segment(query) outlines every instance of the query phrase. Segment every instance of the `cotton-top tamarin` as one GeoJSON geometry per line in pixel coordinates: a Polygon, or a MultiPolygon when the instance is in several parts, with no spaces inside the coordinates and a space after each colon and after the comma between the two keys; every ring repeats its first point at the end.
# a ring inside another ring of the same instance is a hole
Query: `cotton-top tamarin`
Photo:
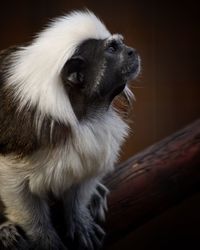
{"type": "MultiPolygon", "coordinates": [[[[107,189],[101,184],[101,179],[111,170],[116,162],[121,145],[128,133],[128,126],[113,107],[112,100],[122,92],[129,98],[131,93],[128,87],[128,82],[136,78],[140,70],[140,60],[136,50],[125,45],[122,36],[118,34],[111,35],[102,22],[90,11],[76,11],[54,20],[27,45],[19,47],[15,47],[2,51],[0,55],[0,197],[5,207],[5,214],[8,220],[4,226],[7,236],[13,239],[13,225],[18,225],[26,234],[31,243],[31,249],[56,250],[66,248],[56,233],[52,225],[49,214],[48,197],[49,193],[63,200],[68,235],[78,241],[81,249],[96,249],[100,242],[104,230],[94,221],[94,214],[103,217],[105,204],[103,198],[96,208],[89,208],[93,196],[101,193],[107,189]]],[[[29,247],[24,242],[24,249],[29,247]]]]}

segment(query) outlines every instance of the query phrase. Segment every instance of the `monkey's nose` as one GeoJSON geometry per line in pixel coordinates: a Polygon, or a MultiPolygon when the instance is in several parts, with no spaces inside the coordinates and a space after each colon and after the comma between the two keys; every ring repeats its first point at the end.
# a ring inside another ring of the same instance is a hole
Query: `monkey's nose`
{"type": "Polygon", "coordinates": [[[135,55],[136,54],[136,50],[130,47],[127,48],[127,54],[129,58],[130,56],[132,59],[135,55]]]}

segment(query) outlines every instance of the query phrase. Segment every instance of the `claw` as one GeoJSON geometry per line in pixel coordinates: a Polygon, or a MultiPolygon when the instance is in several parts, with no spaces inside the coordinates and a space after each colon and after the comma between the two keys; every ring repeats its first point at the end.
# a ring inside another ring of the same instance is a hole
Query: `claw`
{"type": "Polygon", "coordinates": [[[68,235],[73,231],[70,227],[70,224],[71,224],[74,229],[74,241],[71,237],[74,243],[72,244],[78,244],[79,249],[84,250],[82,249],[93,250],[99,249],[99,248],[102,244],[102,243],[105,233],[101,227],[96,223],[90,214],[89,210],[86,208],[84,209],[79,211],[74,218],[76,219],[70,223],[69,224],[68,235]]]}
{"type": "Polygon", "coordinates": [[[97,232],[103,236],[105,236],[105,232],[99,225],[95,223],[93,226],[96,232],[97,232]]]}
{"type": "Polygon", "coordinates": [[[100,221],[104,221],[105,219],[105,213],[108,209],[107,204],[107,196],[109,192],[109,191],[103,184],[99,183],[98,184],[94,193],[91,199],[91,201],[89,205],[90,210],[93,217],[94,218],[100,221]]]}
{"type": "Polygon", "coordinates": [[[84,237],[84,240],[86,244],[85,243],[86,248],[90,250],[94,250],[93,241],[92,243],[91,237],[88,231],[86,234],[86,237],[82,235],[81,236],[83,239],[84,237]]]}
{"type": "Polygon", "coordinates": [[[15,250],[20,249],[25,250],[29,249],[28,243],[26,239],[23,237],[21,233],[15,225],[8,221],[0,225],[0,249],[5,249],[3,250],[10,249],[15,250]]]}
{"type": "Polygon", "coordinates": [[[95,246],[99,247],[103,244],[102,243],[98,238],[99,237],[95,236],[93,238],[94,245],[97,245],[95,246]]]}
{"type": "Polygon", "coordinates": [[[81,243],[82,246],[83,244],[83,248],[88,248],[88,244],[89,245],[87,240],[84,235],[80,234],[79,237],[79,239],[81,243]]]}
{"type": "Polygon", "coordinates": [[[88,246],[90,250],[94,250],[94,247],[92,241],[90,237],[88,237],[88,244],[89,242],[88,246]]]}
{"type": "Polygon", "coordinates": [[[104,239],[105,233],[104,231],[98,224],[94,223],[93,225],[95,233],[93,236],[93,241],[95,246],[96,245],[98,248],[101,247],[104,239]]]}
{"type": "Polygon", "coordinates": [[[99,181],[97,188],[98,191],[102,197],[106,197],[109,193],[109,192],[108,188],[101,183],[99,181]]]}

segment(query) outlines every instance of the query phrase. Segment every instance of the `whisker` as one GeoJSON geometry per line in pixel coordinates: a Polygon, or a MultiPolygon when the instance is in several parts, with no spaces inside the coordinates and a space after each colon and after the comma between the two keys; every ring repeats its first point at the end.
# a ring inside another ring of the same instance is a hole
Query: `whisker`
{"type": "Polygon", "coordinates": [[[131,89],[135,89],[146,88],[143,86],[135,86],[131,87],[131,89]]]}

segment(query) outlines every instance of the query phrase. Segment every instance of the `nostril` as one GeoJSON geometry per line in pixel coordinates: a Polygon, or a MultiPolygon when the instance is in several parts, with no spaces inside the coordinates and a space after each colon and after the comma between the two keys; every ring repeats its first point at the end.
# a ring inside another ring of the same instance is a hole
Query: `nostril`
{"type": "Polygon", "coordinates": [[[131,57],[134,55],[134,49],[133,48],[129,48],[127,52],[128,56],[131,57]]]}
{"type": "Polygon", "coordinates": [[[131,49],[129,50],[128,51],[128,56],[132,56],[133,54],[133,50],[131,49]]]}

